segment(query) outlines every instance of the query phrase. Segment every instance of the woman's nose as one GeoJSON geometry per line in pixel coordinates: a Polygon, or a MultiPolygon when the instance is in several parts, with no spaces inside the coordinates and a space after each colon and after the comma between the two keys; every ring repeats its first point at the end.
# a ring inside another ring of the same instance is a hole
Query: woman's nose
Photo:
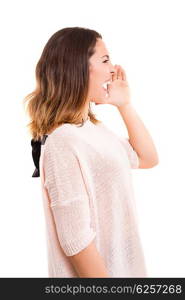
{"type": "Polygon", "coordinates": [[[111,73],[111,76],[115,74],[115,71],[113,70],[109,73],[111,73]]]}
{"type": "Polygon", "coordinates": [[[111,68],[110,73],[112,73],[112,76],[116,71],[116,70],[114,66],[112,64],[111,68]]]}

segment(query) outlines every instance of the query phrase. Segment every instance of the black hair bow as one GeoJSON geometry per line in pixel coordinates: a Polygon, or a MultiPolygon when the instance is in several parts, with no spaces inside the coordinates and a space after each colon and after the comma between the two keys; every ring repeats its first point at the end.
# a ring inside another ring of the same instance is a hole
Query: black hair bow
{"type": "Polygon", "coordinates": [[[39,165],[41,150],[41,145],[44,145],[45,142],[47,137],[49,136],[47,135],[45,135],[41,138],[43,139],[37,140],[31,139],[32,153],[32,157],[35,167],[36,167],[34,173],[33,172],[32,177],[40,177],[40,172],[39,165]]]}

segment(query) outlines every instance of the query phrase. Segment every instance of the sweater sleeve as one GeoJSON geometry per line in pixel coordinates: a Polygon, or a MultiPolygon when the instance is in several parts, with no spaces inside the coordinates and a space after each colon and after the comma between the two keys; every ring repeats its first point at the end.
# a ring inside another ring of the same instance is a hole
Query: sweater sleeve
{"type": "Polygon", "coordinates": [[[48,191],[50,201],[50,205],[56,226],[57,233],[60,244],[66,256],[71,256],[76,254],[88,246],[96,235],[96,233],[91,226],[91,218],[88,193],[87,192],[78,158],[72,148],[72,147],[62,145],[56,142],[55,144],[50,143],[47,150],[44,167],[45,173],[45,185],[48,191]]]}
{"type": "Polygon", "coordinates": [[[119,139],[122,144],[124,147],[126,151],[130,164],[131,168],[135,169],[139,168],[139,158],[136,152],[133,148],[129,141],[129,138],[121,137],[119,135],[119,139]]]}

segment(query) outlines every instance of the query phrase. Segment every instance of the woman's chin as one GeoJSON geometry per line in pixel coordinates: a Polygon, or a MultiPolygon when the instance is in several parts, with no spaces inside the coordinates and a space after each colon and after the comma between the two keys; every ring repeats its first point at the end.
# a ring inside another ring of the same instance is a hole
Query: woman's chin
{"type": "Polygon", "coordinates": [[[103,90],[101,94],[101,98],[99,98],[99,102],[100,101],[104,103],[108,96],[108,92],[105,90],[103,90]]]}
{"type": "Polygon", "coordinates": [[[102,92],[101,90],[101,95],[97,97],[93,98],[95,99],[90,100],[96,104],[105,104],[106,102],[106,98],[107,100],[108,95],[107,91],[103,90],[102,92]]]}

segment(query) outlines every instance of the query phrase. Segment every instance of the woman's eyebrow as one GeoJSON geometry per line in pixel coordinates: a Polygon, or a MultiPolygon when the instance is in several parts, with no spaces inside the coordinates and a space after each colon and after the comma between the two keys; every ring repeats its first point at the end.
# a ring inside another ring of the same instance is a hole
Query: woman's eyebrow
{"type": "Polygon", "coordinates": [[[105,55],[100,58],[107,57],[109,60],[109,55],[105,55]]]}

